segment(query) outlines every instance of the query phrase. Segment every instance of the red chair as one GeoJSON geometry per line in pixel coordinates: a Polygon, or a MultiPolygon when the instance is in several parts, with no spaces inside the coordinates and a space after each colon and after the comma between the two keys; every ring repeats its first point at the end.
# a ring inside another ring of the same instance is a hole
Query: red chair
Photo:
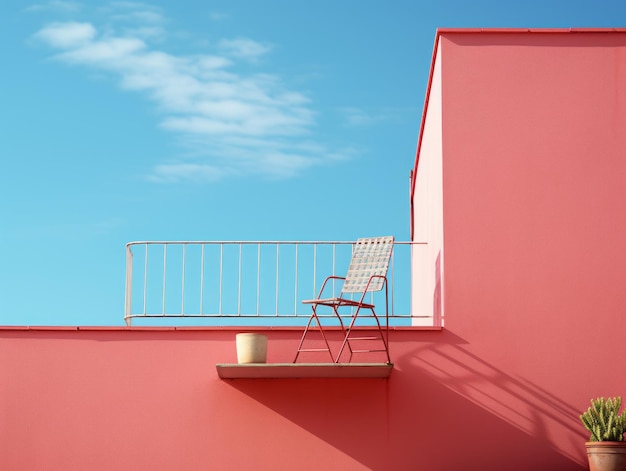
{"type": "Polygon", "coordinates": [[[349,363],[354,353],[386,352],[387,363],[391,363],[388,345],[388,289],[387,274],[389,263],[393,249],[394,240],[394,236],[358,239],[353,249],[352,257],[346,277],[330,276],[326,278],[316,299],[301,301],[305,304],[311,304],[312,312],[304,331],[294,361],[296,363],[301,352],[311,352],[328,351],[333,363],[339,363],[342,354],[347,346],[350,353],[349,363]],[[319,306],[331,308],[334,315],[338,320],[343,334],[343,340],[338,353],[334,357],[318,313],[319,306]],[[385,327],[384,332],[377,314],[373,302],[365,302],[367,292],[381,291],[384,287],[385,293],[385,327]],[[325,344],[324,348],[302,348],[312,328],[315,324],[325,344]],[[338,297],[323,298],[324,291],[330,280],[343,280],[342,289],[338,297]],[[373,318],[375,335],[362,335],[365,331],[355,326],[359,317],[373,318]],[[376,348],[354,349],[353,344],[360,341],[377,342],[382,346],[376,348]],[[350,321],[347,326],[339,312],[340,308],[351,308],[350,321]]]}

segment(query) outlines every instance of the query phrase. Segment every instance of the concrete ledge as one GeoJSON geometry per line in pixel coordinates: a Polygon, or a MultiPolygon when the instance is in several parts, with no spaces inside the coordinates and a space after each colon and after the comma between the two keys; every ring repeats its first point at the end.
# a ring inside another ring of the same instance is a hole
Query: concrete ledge
{"type": "Polygon", "coordinates": [[[258,379],[303,378],[388,378],[393,368],[393,364],[380,363],[274,363],[256,363],[252,364],[217,364],[216,367],[219,377],[223,379],[258,379]]]}

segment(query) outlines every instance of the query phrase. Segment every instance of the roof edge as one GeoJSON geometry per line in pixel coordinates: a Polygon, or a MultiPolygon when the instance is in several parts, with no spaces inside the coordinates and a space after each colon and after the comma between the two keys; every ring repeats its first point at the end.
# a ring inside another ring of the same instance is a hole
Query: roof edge
{"type": "MultiPolygon", "coordinates": [[[[146,331],[151,332],[197,331],[204,332],[230,331],[239,332],[262,331],[296,331],[301,333],[305,326],[192,326],[24,326],[0,325],[0,333],[5,332],[142,332],[146,331]]],[[[440,331],[444,329],[440,326],[389,326],[389,330],[394,331],[440,331]]],[[[329,330],[336,330],[334,326],[329,326],[329,330]]],[[[375,326],[369,327],[365,330],[375,329],[375,326]]]]}
{"type": "Polygon", "coordinates": [[[558,34],[571,33],[603,33],[626,32],[626,28],[622,27],[603,28],[599,27],[582,27],[560,28],[503,28],[499,27],[487,28],[447,28],[437,28],[436,35],[451,33],[459,34],[468,33],[474,34],[477,33],[499,33],[512,33],[516,34],[523,33],[554,33],[558,34]]]}
{"type": "Polygon", "coordinates": [[[414,202],[413,204],[416,183],[416,179],[423,136],[425,128],[426,116],[428,108],[436,60],[440,39],[440,30],[438,29],[435,36],[428,81],[423,105],[422,116],[418,137],[417,145],[414,164],[411,175],[409,198],[410,214],[410,240],[414,242],[414,202]]]}

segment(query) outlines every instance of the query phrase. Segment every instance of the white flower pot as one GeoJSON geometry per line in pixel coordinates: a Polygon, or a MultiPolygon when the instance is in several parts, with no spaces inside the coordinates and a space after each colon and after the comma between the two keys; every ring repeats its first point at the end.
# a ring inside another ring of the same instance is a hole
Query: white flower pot
{"type": "Polygon", "coordinates": [[[267,355],[267,336],[263,334],[251,333],[241,333],[236,335],[236,346],[238,363],[242,364],[249,363],[265,363],[267,355]]]}

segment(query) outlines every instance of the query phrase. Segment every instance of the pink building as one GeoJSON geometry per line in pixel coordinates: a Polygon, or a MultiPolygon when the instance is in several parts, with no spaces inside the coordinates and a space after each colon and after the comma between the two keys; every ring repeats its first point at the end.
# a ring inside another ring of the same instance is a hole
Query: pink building
{"type": "MultiPolygon", "coordinates": [[[[35,328],[7,327],[0,329],[0,470],[220,469],[375,470],[585,470],[584,442],[587,436],[577,418],[593,396],[626,395],[626,380],[621,364],[626,328],[626,251],[623,246],[626,233],[626,30],[440,30],[437,34],[414,172],[411,215],[413,239],[429,243],[413,261],[429,268],[430,275],[414,281],[414,310],[428,311],[444,326],[395,328],[389,336],[393,369],[389,378],[338,378],[219,380],[215,364],[235,361],[234,334],[242,328],[35,328]]],[[[267,327],[270,362],[290,361],[296,349],[301,329],[267,327]]]]}

